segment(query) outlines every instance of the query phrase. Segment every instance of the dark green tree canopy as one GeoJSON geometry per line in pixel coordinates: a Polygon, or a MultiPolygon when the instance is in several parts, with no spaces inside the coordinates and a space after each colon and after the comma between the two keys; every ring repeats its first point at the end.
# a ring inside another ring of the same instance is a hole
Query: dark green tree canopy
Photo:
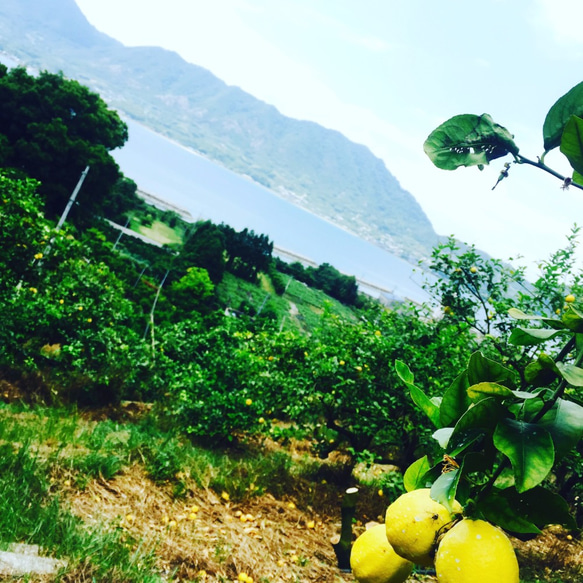
{"type": "Polygon", "coordinates": [[[216,285],[222,280],[225,270],[225,245],[224,236],[220,228],[209,221],[205,221],[197,224],[195,232],[186,240],[179,256],[176,260],[175,267],[175,273],[179,273],[180,277],[185,274],[187,269],[194,266],[206,269],[211,280],[216,285]]]}
{"type": "Polygon", "coordinates": [[[37,76],[32,76],[22,67],[10,69],[0,64],[0,166],[16,168],[29,176],[41,181],[40,193],[45,197],[47,215],[56,216],[62,211],[84,168],[89,165],[91,170],[84,184],[81,209],[87,212],[102,212],[104,199],[121,176],[118,165],[108,152],[124,145],[128,136],[127,127],[115,111],[109,109],[101,97],[76,81],[66,79],[62,74],[41,73],[37,76]]]}
{"type": "Polygon", "coordinates": [[[256,281],[259,271],[268,271],[272,256],[273,244],[265,234],[257,234],[252,230],[246,228],[238,232],[231,227],[222,223],[219,227],[224,235],[227,260],[226,269],[241,278],[252,282],[256,281]]]}

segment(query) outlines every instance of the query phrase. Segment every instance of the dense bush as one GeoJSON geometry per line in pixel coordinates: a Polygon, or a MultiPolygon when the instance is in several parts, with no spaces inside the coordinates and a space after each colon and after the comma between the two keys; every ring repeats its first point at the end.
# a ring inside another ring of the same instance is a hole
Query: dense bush
{"type": "Polygon", "coordinates": [[[3,271],[0,289],[2,304],[2,326],[0,330],[0,365],[13,374],[25,372],[36,376],[41,384],[48,385],[53,393],[87,402],[107,402],[119,399],[126,379],[130,377],[140,344],[136,331],[139,319],[132,303],[124,297],[124,287],[105,263],[93,262],[84,254],[85,248],[71,234],[51,232],[51,225],[39,210],[40,199],[36,194],[36,183],[0,175],[1,194],[4,213],[0,213],[0,243],[7,253],[3,255],[3,271]]]}
{"type": "MultiPolygon", "coordinates": [[[[115,198],[114,187],[121,176],[118,165],[108,152],[123,145],[127,139],[127,127],[115,111],[109,109],[100,97],[76,81],[66,79],[62,74],[41,73],[37,76],[30,75],[24,68],[9,69],[0,64],[0,99],[2,106],[0,113],[0,166],[17,168],[42,182],[39,189],[51,218],[60,215],[84,168],[88,165],[92,168],[85,181],[83,204],[73,209],[74,216],[82,212],[86,219],[93,212],[103,213],[107,202],[111,203],[115,198]]],[[[122,201],[126,204],[132,204],[132,200],[126,196],[122,201]]]]}

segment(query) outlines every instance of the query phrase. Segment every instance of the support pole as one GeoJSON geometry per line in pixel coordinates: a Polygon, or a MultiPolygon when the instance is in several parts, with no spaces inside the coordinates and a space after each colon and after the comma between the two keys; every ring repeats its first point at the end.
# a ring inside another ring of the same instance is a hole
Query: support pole
{"type": "MultiPolygon", "coordinates": [[[[70,197],[68,202],[63,213],[60,218],[58,223],[55,229],[55,234],[50,240],[43,252],[43,256],[47,256],[50,251],[55,239],[56,235],[63,225],[65,221],[81,187],[89,171],[90,167],[88,165],[82,173],[74,190],[70,197]]],[[[37,267],[40,268],[43,260],[42,259],[38,261],[37,267]]]]}
{"type": "Polygon", "coordinates": [[[341,533],[338,542],[332,544],[338,561],[338,566],[341,571],[351,572],[350,559],[352,544],[352,525],[355,514],[358,491],[355,487],[347,489],[344,496],[341,507],[341,533]]]}
{"type": "Polygon", "coordinates": [[[149,317],[149,321],[144,332],[143,340],[145,340],[149,329],[151,333],[152,356],[153,362],[155,357],[155,348],[154,325],[154,315],[157,303],[163,286],[170,272],[170,269],[168,269],[165,274],[159,286],[151,309],[149,317]]]}
{"type": "Polygon", "coordinates": [[[56,227],[56,231],[59,231],[66,220],[71,208],[74,203],[80,189],[89,171],[90,167],[88,165],[83,172],[74,190],[56,227]]]}

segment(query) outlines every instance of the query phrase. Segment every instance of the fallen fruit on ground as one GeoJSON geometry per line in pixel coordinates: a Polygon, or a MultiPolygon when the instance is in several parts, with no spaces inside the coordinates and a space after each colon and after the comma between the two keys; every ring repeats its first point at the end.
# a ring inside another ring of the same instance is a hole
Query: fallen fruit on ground
{"type": "MultiPolygon", "coordinates": [[[[407,492],[395,500],[387,509],[385,520],[387,538],[397,554],[410,561],[423,566],[432,566],[434,550],[438,532],[454,519],[451,513],[441,504],[433,500],[430,496],[430,488],[425,488],[407,492]]],[[[454,504],[454,513],[461,513],[462,509],[457,500],[454,504]]]]}
{"type": "Polygon", "coordinates": [[[437,550],[435,561],[436,572],[439,583],[519,583],[519,568],[515,553],[511,543],[503,531],[488,522],[480,520],[463,519],[447,532],[442,539],[437,550]]]}
{"type": "Polygon", "coordinates": [[[407,579],[413,568],[413,564],[395,553],[386,537],[386,530],[383,523],[370,528],[358,537],[354,543],[351,552],[350,563],[354,576],[359,583],[402,583],[407,579]]]}

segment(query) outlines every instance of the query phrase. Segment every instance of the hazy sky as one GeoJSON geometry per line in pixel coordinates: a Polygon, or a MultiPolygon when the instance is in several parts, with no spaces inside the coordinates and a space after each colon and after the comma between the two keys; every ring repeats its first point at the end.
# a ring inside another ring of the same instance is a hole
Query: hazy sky
{"type": "MultiPolygon", "coordinates": [[[[504,161],[497,160],[482,172],[474,168],[448,172],[435,169],[421,149],[426,136],[445,119],[460,113],[490,113],[497,122],[511,130],[523,155],[533,159],[542,153],[542,124],[549,107],[571,87],[583,80],[583,36],[579,28],[583,18],[583,3],[579,0],[441,0],[174,0],[75,0],[86,16],[99,29],[127,45],[158,45],[178,52],[188,61],[207,68],[224,81],[276,106],[284,115],[313,121],[342,132],[351,140],[367,145],[421,204],[439,234],[458,237],[502,259],[522,254],[528,266],[562,246],[572,224],[583,221],[583,190],[562,191],[557,180],[533,168],[513,166],[510,178],[491,191],[504,161]]],[[[559,153],[549,154],[545,161],[562,173],[571,173],[559,153]]]]}

